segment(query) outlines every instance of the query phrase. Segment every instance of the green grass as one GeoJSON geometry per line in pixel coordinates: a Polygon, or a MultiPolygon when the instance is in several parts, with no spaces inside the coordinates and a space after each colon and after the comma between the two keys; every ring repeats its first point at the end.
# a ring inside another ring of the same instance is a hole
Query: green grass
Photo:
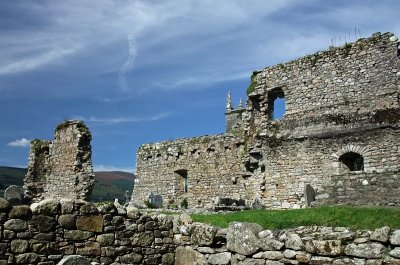
{"type": "Polygon", "coordinates": [[[225,214],[219,214],[205,215],[195,214],[191,215],[193,220],[197,222],[201,222],[224,228],[228,227],[229,223],[234,221],[258,223],[266,229],[279,229],[296,227],[301,226],[311,226],[315,225],[319,226],[348,227],[355,229],[373,229],[385,226],[389,226],[395,228],[400,228],[400,208],[376,208],[358,207],[336,206],[334,207],[323,207],[284,211],[274,210],[251,210],[225,214]]]}

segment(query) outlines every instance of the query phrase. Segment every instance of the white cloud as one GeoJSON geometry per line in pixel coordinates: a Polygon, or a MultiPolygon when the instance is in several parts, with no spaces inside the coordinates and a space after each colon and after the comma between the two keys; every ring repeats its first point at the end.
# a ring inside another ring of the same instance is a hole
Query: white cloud
{"type": "Polygon", "coordinates": [[[100,164],[99,165],[95,165],[93,166],[95,171],[119,171],[132,173],[134,172],[134,168],[132,167],[117,167],[108,165],[104,165],[100,164]]]}
{"type": "Polygon", "coordinates": [[[21,139],[18,140],[18,139],[14,141],[8,143],[7,145],[13,147],[29,147],[30,143],[30,141],[29,140],[25,138],[21,138],[21,139]]]}
{"type": "MultiPolygon", "coordinates": [[[[141,56],[141,65],[148,61],[163,62],[164,59],[171,59],[177,62],[185,59],[184,54],[193,55],[216,41],[221,41],[226,34],[241,25],[255,25],[262,17],[286,6],[294,0],[277,0],[266,3],[256,1],[252,2],[230,1],[216,3],[210,0],[196,1],[188,1],[184,0],[160,2],[134,0],[121,2],[112,0],[105,0],[91,1],[87,0],[62,2],[56,1],[46,1],[40,5],[25,3],[21,5],[30,17],[42,18],[46,26],[18,27],[18,30],[3,31],[0,43],[0,57],[4,60],[0,62],[0,74],[14,74],[37,69],[65,58],[78,52],[86,53],[93,51],[96,47],[110,45],[117,42],[125,41],[128,35],[128,50],[120,49],[121,59],[127,52],[127,59],[116,66],[114,61],[111,65],[107,65],[111,60],[102,54],[97,59],[103,67],[108,67],[119,73],[117,82],[120,90],[125,92],[132,89],[125,75],[132,71],[133,64],[138,55],[137,47],[141,44],[150,46],[170,40],[175,40],[177,45],[168,51],[150,50],[148,56],[141,56]],[[208,41],[197,44],[200,39],[208,41]],[[169,57],[175,54],[175,58],[169,57]]],[[[179,83],[179,72],[172,83],[179,83]]]]}
{"type": "Polygon", "coordinates": [[[125,63],[121,66],[120,71],[118,77],[118,84],[121,91],[126,92],[130,90],[131,89],[129,85],[125,75],[133,68],[134,62],[137,52],[137,46],[133,36],[128,36],[127,41],[128,39],[128,46],[129,50],[128,53],[128,57],[125,63]]]}
{"type": "Polygon", "coordinates": [[[104,118],[100,118],[93,116],[87,118],[82,116],[75,116],[74,119],[82,120],[83,121],[109,125],[108,124],[129,123],[141,122],[152,121],[157,121],[166,117],[170,116],[172,114],[169,112],[163,112],[156,114],[147,116],[129,117],[120,117],[104,118]]]}
{"type": "Polygon", "coordinates": [[[48,0],[39,5],[24,1],[24,11],[31,17],[43,19],[42,26],[20,27],[0,32],[0,74],[14,74],[36,69],[81,53],[85,55],[96,52],[99,47],[111,47],[113,57],[106,53],[98,54],[88,61],[81,60],[81,64],[89,64],[85,70],[114,73],[118,91],[125,92],[139,92],[144,91],[130,75],[143,65],[147,69],[161,68],[167,74],[161,77],[155,72],[156,78],[150,81],[157,80],[157,84],[146,90],[151,93],[155,89],[178,89],[188,86],[234,79],[246,72],[249,77],[253,69],[271,65],[271,57],[274,57],[273,63],[284,60],[293,53],[300,54],[329,46],[331,38],[339,32],[346,36],[355,26],[359,26],[362,32],[378,31],[376,25],[389,27],[381,30],[399,30],[399,26],[392,19],[396,14],[396,7],[390,8],[378,1],[352,1],[335,4],[311,0],[306,2],[291,0],[251,1],[218,1],[210,0],[142,1],[90,0],[52,1],[48,0]],[[321,12],[307,12],[319,8],[321,12]],[[380,16],[373,16],[376,11],[380,16]],[[349,32],[341,32],[344,28],[349,32]]]}
{"type": "Polygon", "coordinates": [[[69,54],[73,53],[75,51],[72,49],[66,49],[68,50],[61,49],[53,50],[47,51],[42,54],[28,58],[22,58],[15,61],[7,64],[0,68],[0,74],[10,74],[23,72],[35,69],[48,64],[56,60],[60,59],[69,54]]]}

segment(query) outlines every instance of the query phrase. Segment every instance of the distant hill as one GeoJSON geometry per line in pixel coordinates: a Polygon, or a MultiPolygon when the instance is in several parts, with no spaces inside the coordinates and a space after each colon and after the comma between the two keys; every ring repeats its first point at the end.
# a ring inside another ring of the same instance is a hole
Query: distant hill
{"type": "MultiPolygon", "coordinates": [[[[126,172],[115,171],[113,172],[100,171],[95,173],[95,181],[94,188],[92,194],[90,198],[91,201],[114,201],[115,198],[118,198],[122,203],[124,200],[124,194],[127,189],[131,195],[131,193],[133,188],[135,176],[134,174],[126,172]]],[[[0,166],[0,197],[3,197],[4,191],[8,186],[12,185],[23,186],[23,179],[26,174],[27,170],[26,168],[20,168],[0,166]]]]}
{"type": "Polygon", "coordinates": [[[95,173],[95,179],[96,179],[91,197],[90,198],[91,201],[114,201],[115,198],[118,198],[121,203],[125,201],[124,196],[125,191],[128,190],[131,195],[134,185],[135,175],[131,173],[116,171],[110,172],[100,171],[95,173]]]}
{"type": "Polygon", "coordinates": [[[22,186],[24,177],[28,169],[24,168],[20,168],[10,167],[0,166],[0,196],[2,197],[4,193],[4,191],[8,186],[13,185],[22,186]]]}

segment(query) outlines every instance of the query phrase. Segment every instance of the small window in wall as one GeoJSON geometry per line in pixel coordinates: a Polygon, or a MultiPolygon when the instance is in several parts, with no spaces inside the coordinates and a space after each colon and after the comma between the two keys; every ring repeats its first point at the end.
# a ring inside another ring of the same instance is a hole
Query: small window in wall
{"type": "Polygon", "coordinates": [[[270,120],[278,120],[282,119],[285,113],[285,98],[283,90],[279,87],[280,88],[275,88],[269,91],[268,94],[268,115],[270,120]]]}
{"type": "Polygon", "coordinates": [[[339,157],[339,163],[340,161],[342,167],[350,171],[360,171],[364,170],[364,160],[363,156],[357,153],[351,152],[347,152],[339,157]]]}
{"type": "Polygon", "coordinates": [[[183,192],[186,193],[188,192],[188,175],[187,170],[183,169],[180,170],[178,170],[174,172],[180,176],[180,181],[179,179],[180,185],[180,187],[183,192]]]}

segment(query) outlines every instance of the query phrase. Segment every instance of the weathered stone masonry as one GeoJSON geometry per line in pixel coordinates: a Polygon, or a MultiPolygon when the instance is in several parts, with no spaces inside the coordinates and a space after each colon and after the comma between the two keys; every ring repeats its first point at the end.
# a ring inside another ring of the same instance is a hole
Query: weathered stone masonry
{"type": "Polygon", "coordinates": [[[28,171],[24,181],[24,189],[27,197],[34,201],[38,201],[44,198],[54,198],[87,199],[90,195],[91,190],[94,182],[94,176],[91,158],[91,133],[85,124],[80,121],[66,121],[57,126],[55,133],[54,141],[32,140],[29,158],[28,171]]]}
{"type": "Polygon", "coordinates": [[[221,135],[217,136],[205,136],[188,140],[184,139],[175,141],[151,145],[143,145],[139,150],[137,154],[137,173],[142,177],[134,184],[138,187],[134,190],[133,200],[138,204],[142,205],[144,200],[152,193],[162,196],[164,205],[173,204],[179,204],[182,200],[186,198],[191,206],[205,207],[211,202],[209,198],[214,198],[217,194],[222,197],[226,197],[239,199],[245,196],[252,197],[254,188],[246,189],[246,185],[253,185],[255,184],[245,180],[246,176],[244,176],[246,170],[243,165],[241,160],[246,151],[246,146],[242,139],[234,136],[226,135],[221,135]]]}
{"type": "Polygon", "coordinates": [[[165,216],[152,216],[140,213],[134,209],[125,210],[110,204],[97,207],[93,204],[83,201],[61,200],[61,201],[49,199],[30,206],[23,205],[11,207],[7,201],[0,197],[0,265],[13,264],[24,264],[55,265],[64,257],[71,255],[80,255],[90,261],[108,265],[136,264],[174,264],[175,245],[173,243],[173,232],[172,219],[165,216]]]}
{"type": "Polygon", "coordinates": [[[391,33],[376,33],[371,37],[304,57],[290,62],[269,67],[254,73],[253,79],[255,89],[249,93],[245,110],[233,110],[229,97],[227,107],[227,132],[222,135],[143,145],[137,153],[137,181],[131,202],[142,205],[150,194],[162,195],[164,203],[172,198],[176,201],[189,200],[189,207],[211,204],[217,197],[241,198],[249,202],[258,201],[268,208],[295,208],[304,207],[310,203],[306,198],[305,187],[313,187],[318,202],[332,204],[339,203],[385,205],[399,205],[399,194],[398,187],[400,152],[400,64],[398,39],[391,33]],[[285,98],[286,110],[282,119],[273,121],[274,101],[278,98],[285,98]],[[201,145],[195,139],[209,139],[201,145]]]}
{"type": "Polygon", "coordinates": [[[0,265],[15,264],[59,265],[61,261],[73,255],[80,255],[83,260],[105,265],[142,264],[164,265],[205,264],[258,265],[304,264],[318,265],[323,264],[341,265],[350,264],[368,265],[381,264],[400,264],[400,230],[384,227],[373,230],[354,230],[344,227],[302,227],[280,230],[267,230],[256,224],[233,222],[227,230],[200,223],[193,223],[188,215],[184,214],[180,216],[150,215],[131,207],[125,209],[109,204],[98,206],[83,201],[61,200],[45,200],[30,206],[23,205],[12,206],[4,199],[0,197],[0,265]]]}

